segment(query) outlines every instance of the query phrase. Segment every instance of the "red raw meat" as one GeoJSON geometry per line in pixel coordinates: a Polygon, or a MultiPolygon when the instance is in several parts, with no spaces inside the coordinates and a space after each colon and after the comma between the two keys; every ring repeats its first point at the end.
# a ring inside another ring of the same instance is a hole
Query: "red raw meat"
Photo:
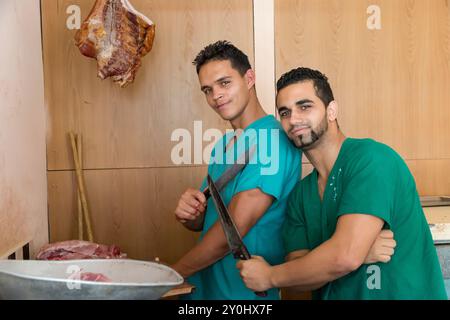
{"type": "Polygon", "coordinates": [[[89,259],[121,259],[126,258],[126,254],[121,252],[120,248],[118,246],[114,245],[109,246],[85,241],[73,240],[69,241],[66,241],[49,244],[42,247],[38,253],[36,259],[39,260],[66,260],[89,259]]]}
{"type": "Polygon", "coordinates": [[[78,281],[82,281],[101,282],[113,282],[109,278],[102,274],[98,273],[85,272],[79,271],[69,276],[69,279],[78,281]]]}
{"type": "Polygon", "coordinates": [[[102,274],[90,273],[91,272],[80,273],[80,280],[84,281],[103,282],[111,282],[111,280],[107,277],[102,274]]]}

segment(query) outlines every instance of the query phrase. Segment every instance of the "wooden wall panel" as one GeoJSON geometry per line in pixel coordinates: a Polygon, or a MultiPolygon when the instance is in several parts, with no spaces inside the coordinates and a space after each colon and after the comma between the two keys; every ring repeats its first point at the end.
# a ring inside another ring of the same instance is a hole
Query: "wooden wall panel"
{"type": "Polygon", "coordinates": [[[296,66],[306,66],[319,69],[329,76],[336,98],[340,105],[339,122],[345,134],[355,137],[372,137],[393,147],[406,159],[450,159],[450,89],[450,12],[448,1],[434,1],[382,0],[378,1],[354,0],[331,1],[327,0],[308,1],[304,0],[275,0],[276,70],[277,79],[285,72],[296,66]],[[381,9],[381,30],[369,30],[366,25],[368,17],[367,8],[376,3],[381,9]]]}
{"type": "MultiPolygon", "coordinates": [[[[132,258],[149,260],[159,256],[162,261],[173,263],[195,244],[198,234],[188,231],[176,221],[173,213],[180,195],[187,187],[198,187],[206,174],[206,167],[188,167],[184,168],[133,169],[111,170],[85,170],[86,187],[95,241],[100,243],[117,244],[132,258]]],[[[76,178],[73,171],[48,172],[49,216],[51,242],[77,238],[76,178]]]]}
{"type": "Polygon", "coordinates": [[[81,55],[73,40],[76,30],[67,30],[66,25],[66,10],[69,5],[80,5],[83,20],[94,4],[94,0],[42,0],[43,37],[45,77],[45,96],[49,117],[49,129],[47,142],[48,170],[57,170],[73,168],[67,136],[67,131],[74,130],[82,134],[85,142],[85,168],[109,168],[171,166],[170,151],[174,144],[170,140],[172,131],[177,128],[185,128],[192,131],[194,120],[202,120],[204,128],[226,128],[228,124],[217,117],[207,104],[199,88],[197,76],[192,61],[199,50],[209,43],[221,39],[228,39],[249,54],[249,58],[253,62],[253,21],[251,0],[212,1],[208,0],[135,0],[131,1],[136,8],[156,23],[156,35],[153,49],[143,60],[142,66],[138,72],[135,83],[124,89],[120,88],[109,79],[102,81],[97,78],[96,62],[81,55]]]}
{"type": "Polygon", "coordinates": [[[263,108],[267,114],[276,115],[275,100],[275,87],[274,83],[275,79],[275,52],[274,47],[275,43],[274,36],[274,0],[259,0],[254,2],[254,26],[255,58],[255,63],[254,67],[256,75],[256,89],[258,94],[258,98],[263,108]]]}
{"type": "Polygon", "coordinates": [[[436,160],[408,160],[406,162],[412,173],[415,179],[418,191],[421,196],[444,195],[450,195],[450,159],[440,159],[436,160]]]}

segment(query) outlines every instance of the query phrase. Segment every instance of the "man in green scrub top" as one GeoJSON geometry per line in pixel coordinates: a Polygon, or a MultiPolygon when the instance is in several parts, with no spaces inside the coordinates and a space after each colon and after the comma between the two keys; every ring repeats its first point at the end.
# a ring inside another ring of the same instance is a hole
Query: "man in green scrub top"
{"type": "MultiPolygon", "coordinates": [[[[210,107],[223,119],[229,121],[235,131],[224,135],[216,144],[212,152],[208,172],[214,180],[218,179],[250,145],[256,145],[255,158],[231,181],[220,191],[221,195],[250,253],[262,256],[273,265],[283,262],[285,255],[281,230],[285,218],[288,196],[300,178],[301,152],[292,145],[280,124],[273,116],[265,113],[258,100],[255,88],[255,75],[245,54],[228,42],[220,41],[205,47],[194,60],[201,88],[210,107]]],[[[202,231],[198,244],[172,266],[176,270],[191,283],[196,286],[196,291],[186,299],[279,299],[279,289],[270,289],[266,298],[256,296],[254,292],[246,288],[235,267],[236,262],[231,255],[214,205],[211,198],[207,202],[202,192],[197,189],[188,189],[181,197],[175,212],[177,219],[191,230],[202,231]]],[[[200,189],[206,188],[206,178],[200,189]]]]}
{"type": "Polygon", "coordinates": [[[287,263],[275,265],[259,257],[237,263],[242,277],[248,288],[259,291],[275,287],[290,287],[305,291],[315,290],[312,297],[320,299],[447,299],[442,274],[428,224],[422,210],[414,179],[401,157],[391,148],[374,140],[346,138],[340,130],[337,121],[338,107],[326,77],[318,71],[305,68],[297,68],[283,75],[277,83],[277,107],[283,128],[297,148],[301,149],[314,167],[313,172],[302,180],[291,194],[288,206],[288,215],[283,230],[285,248],[289,252],[287,263]],[[396,251],[389,262],[363,265],[363,261],[381,229],[391,229],[397,243],[396,251]]]}

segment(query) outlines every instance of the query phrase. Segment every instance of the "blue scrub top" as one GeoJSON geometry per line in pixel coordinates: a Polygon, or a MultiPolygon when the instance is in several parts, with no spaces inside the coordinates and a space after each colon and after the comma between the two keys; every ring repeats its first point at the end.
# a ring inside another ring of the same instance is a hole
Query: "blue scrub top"
{"type": "MultiPolygon", "coordinates": [[[[231,181],[220,192],[227,207],[233,196],[240,192],[257,188],[273,197],[274,201],[270,207],[246,235],[243,240],[251,255],[258,255],[264,257],[271,265],[283,263],[286,253],[283,246],[282,233],[282,226],[285,220],[288,196],[301,177],[301,152],[290,141],[279,123],[273,116],[269,115],[257,120],[247,127],[231,148],[225,151],[225,147],[233,136],[233,131],[226,134],[216,144],[212,151],[208,172],[214,180],[218,179],[236,160],[243,152],[251,146],[256,145],[256,151],[249,164],[231,181]]],[[[266,298],[258,297],[245,286],[236,267],[236,262],[231,253],[220,260],[189,278],[188,282],[196,286],[194,293],[183,298],[188,299],[218,299],[222,300],[237,299],[251,300],[268,299],[280,299],[278,289],[270,289],[266,298]]],[[[210,197],[205,215],[204,227],[199,241],[202,241],[204,235],[218,219],[218,215],[212,199],[210,197]]],[[[206,187],[206,178],[200,189],[206,187]]]]}

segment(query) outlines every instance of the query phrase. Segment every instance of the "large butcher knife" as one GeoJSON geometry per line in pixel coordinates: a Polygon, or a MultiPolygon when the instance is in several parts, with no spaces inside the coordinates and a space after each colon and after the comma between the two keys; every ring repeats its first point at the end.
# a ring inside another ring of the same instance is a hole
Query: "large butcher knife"
{"type": "MultiPolygon", "coordinates": [[[[215,185],[218,191],[222,190],[222,188],[238,174],[247,164],[254,154],[256,149],[256,145],[254,145],[249,149],[248,149],[242,154],[240,156],[236,162],[229,168],[215,181],[215,185]]],[[[207,200],[211,196],[210,191],[208,185],[203,191],[203,192],[207,200]]]]}
{"type": "MultiPolygon", "coordinates": [[[[232,254],[235,259],[245,260],[249,260],[251,256],[248,250],[243,242],[238,230],[227,209],[219,193],[215,184],[209,175],[207,177],[208,185],[213,201],[219,214],[220,219],[228,244],[232,254]]],[[[256,295],[263,297],[267,297],[267,292],[255,292],[256,295]]]]}

